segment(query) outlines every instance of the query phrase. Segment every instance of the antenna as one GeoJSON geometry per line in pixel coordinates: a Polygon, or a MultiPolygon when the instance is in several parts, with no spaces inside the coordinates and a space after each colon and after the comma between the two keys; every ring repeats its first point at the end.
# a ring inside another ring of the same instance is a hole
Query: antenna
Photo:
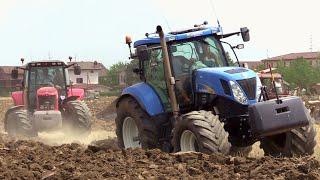
{"type": "Polygon", "coordinates": [[[166,17],[166,16],[163,15],[163,17],[170,31],[172,31],[172,30],[168,21],[166,17]]]}
{"type": "Polygon", "coordinates": [[[310,52],[313,52],[313,44],[312,33],[310,36],[310,52]]]}
{"type": "Polygon", "coordinates": [[[223,31],[219,21],[219,18],[216,11],[213,0],[209,0],[209,1],[213,15],[216,17],[217,21],[217,26],[218,24],[219,29],[223,35],[223,31]]]}

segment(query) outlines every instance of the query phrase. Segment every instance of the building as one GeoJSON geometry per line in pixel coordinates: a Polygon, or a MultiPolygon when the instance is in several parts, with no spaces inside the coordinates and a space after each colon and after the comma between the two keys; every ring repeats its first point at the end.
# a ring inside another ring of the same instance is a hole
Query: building
{"type": "Polygon", "coordinates": [[[245,67],[253,70],[257,70],[259,66],[263,64],[263,62],[259,61],[240,61],[240,65],[243,67],[245,67]]]}
{"type": "MultiPolygon", "coordinates": [[[[90,84],[94,85],[95,84],[99,84],[99,77],[101,76],[105,76],[107,72],[107,70],[103,64],[96,61],[79,61],[81,62],[76,62],[81,68],[81,73],[80,75],[76,75],[74,74],[74,70],[72,66],[68,69],[69,73],[70,79],[74,84],[90,84]]],[[[70,62],[67,64],[73,63],[75,62],[70,62]]]]}
{"type": "Polygon", "coordinates": [[[18,70],[18,79],[12,79],[11,76],[11,71],[16,67],[14,66],[0,66],[0,89],[4,88],[5,89],[13,88],[17,86],[17,85],[21,85],[23,78],[24,71],[21,69],[18,70]]]}
{"type": "Polygon", "coordinates": [[[316,66],[320,65],[320,52],[302,52],[298,53],[292,53],[274,57],[262,60],[261,60],[267,69],[270,63],[271,67],[277,67],[277,64],[281,61],[283,61],[286,66],[289,66],[291,62],[300,58],[302,58],[310,62],[312,64],[310,65],[316,66]]]}

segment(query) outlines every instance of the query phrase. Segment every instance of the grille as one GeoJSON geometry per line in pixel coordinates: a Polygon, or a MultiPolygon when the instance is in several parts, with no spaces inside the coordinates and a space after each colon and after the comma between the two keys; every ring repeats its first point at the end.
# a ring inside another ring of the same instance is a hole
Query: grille
{"type": "Polygon", "coordinates": [[[241,87],[247,96],[249,100],[252,100],[256,98],[256,78],[255,77],[253,78],[241,80],[236,81],[238,82],[238,83],[241,87]]]}
{"type": "Polygon", "coordinates": [[[231,96],[231,90],[229,86],[228,82],[222,79],[220,79],[221,84],[224,90],[224,93],[230,96],[231,96]]]}
{"type": "Polygon", "coordinates": [[[55,96],[40,96],[38,97],[39,103],[39,109],[42,110],[54,110],[56,101],[55,96]]]}

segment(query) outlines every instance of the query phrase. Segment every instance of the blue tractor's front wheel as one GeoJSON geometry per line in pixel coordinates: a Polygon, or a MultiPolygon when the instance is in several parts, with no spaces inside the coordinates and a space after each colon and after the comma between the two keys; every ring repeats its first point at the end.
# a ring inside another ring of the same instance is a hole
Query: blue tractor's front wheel
{"type": "Polygon", "coordinates": [[[174,152],[183,151],[195,151],[209,154],[213,153],[217,153],[228,154],[232,145],[228,141],[228,134],[224,128],[224,124],[215,116],[211,112],[205,111],[194,111],[183,115],[182,115],[175,125],[173,132],[173,136],[172,143],[174,147],[174,152]]]}

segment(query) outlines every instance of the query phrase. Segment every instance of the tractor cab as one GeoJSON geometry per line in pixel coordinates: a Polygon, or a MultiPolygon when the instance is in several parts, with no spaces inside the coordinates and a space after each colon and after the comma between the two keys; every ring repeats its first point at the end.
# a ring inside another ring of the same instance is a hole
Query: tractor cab
{"type": "Polygon", "coordinates": [[[31,109],[37,109],[37,98],[40,104],[38,108],[41,110],[43,109],[54,110],[56,105],[57,105],[54,100],[61,97],[65,97],[67,93],[67,86],[69,85],[69,81],[66,80],[66,76],[68,73],[63,62],[50,62],[33,62],[29,63],[25,75],[24,79],[25,85],[25,90],[28,91],[28,106],[31,109]],[[41,101],[51,102],[49,103],[49,107],[45,106],[41,101]]]}

